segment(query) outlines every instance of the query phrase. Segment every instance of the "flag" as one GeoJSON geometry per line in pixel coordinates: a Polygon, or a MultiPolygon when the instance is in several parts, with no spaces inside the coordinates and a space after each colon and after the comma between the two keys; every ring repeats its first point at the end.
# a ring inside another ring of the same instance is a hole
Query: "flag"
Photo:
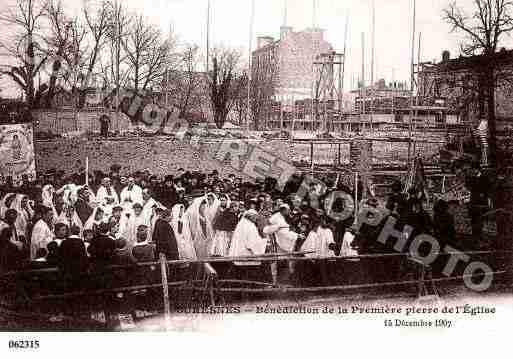
{"type": "Polygon", "coordinates": [[[422,160],[419,156],[414,159],[413,165],[411,166],[406,185],[403,193],[409,193],[412,188],[416,192],[414,192],[417,197],[423,200],[428,198],[426,190],[426,180],[425,173],[422,160]]]}
{"type": "Polygon", "coordinates": [[[488,166],[488,150],[489,146],[488,141],[488,133],[489,133],[487,120],[482,120],[477,128],[473,130],[473,134],[479,143],[481,150],[481,166],[488,166]]]}

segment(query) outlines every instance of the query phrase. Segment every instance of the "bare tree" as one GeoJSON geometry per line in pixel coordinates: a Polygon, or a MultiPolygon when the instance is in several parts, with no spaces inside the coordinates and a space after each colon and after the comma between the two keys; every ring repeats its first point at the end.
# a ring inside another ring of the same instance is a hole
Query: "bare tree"
{"type": "Polygon", "coordinates": [[[47,65],[50,69],[49,74],[49,78],[48,89],[45,98],[45,107],[50,108],[55,94],[56,88],[60,71],[65,64],[64,56],[66,56],[70,42],[70,37],[71,37],[69,24],[71,20],[65,13],[62,5],[62,1],[56,1],[58,2],[52,1],[49,2],[45,11],[49,24],[49,34],[45,38],[47,45],[47,49],[50,59],[47,65]]]}
{"type": "Polygon", "coordinates": [[[201,97],[200,93],[202,89],[201,87],[203,80],[202,73],[197,72],[197,67],[199,60],[199,48],[195,45],[186,45],[181,55],[181,60],[176,70],[170,69],[167,74],[164,86],[168,92],[174,105],[179,108],[179,117],[187,119],[190,110],[200,105],[201,97]]]}
{"type": "Polygon", "coordinates": [[[127,56],[127,60],[131,70],[130,81],[136,91],[145,90],[157,84],[161,84],[165,74],[172,65],[172,52],[174,44],[172,39],[163,39],[162,33],[158,27],[148,22],[143,15],[134,15],[129,33],[122,43],[127,56]]]}
{"type": "MultiPolygon", "coordinates": [[[[473,0],[473,7],[471,12],[467,12],[457,5],[456,1],[452,2],[443,12],[444,19],[452,26],[452,30],[465,34],[465,41],[461,46],[462,52],[467,55],[481,55],[474,58],[470,72],[474,75],[477,86],[481,112],[485,114],[488,120],[490,155],[490,163],[494,165],[498,173],[505,172],[503,161],[505,154],[498,150],[496,125],[495,102],[496,89],[502,82],[511,80],[512,71],[505,68],[504,64],[511,64],[510,56],[497,51],[504,36],[510,33],[513,29],[513,19],[511,15],[513,8],[513,0],[473,0]]],[[[497,236],[496,245],[497,249],[511,249],[511,236],[513,232],[512,218],[513,208],[513,192],[511,183],[503,186],[498,180],[495,189],[491,194],[496,210],[497,236]]],[[[510,178],[512,174],[506,174],[505,178],[510,178]]],[[[511,256],[504,261],[511,262],[511,256]]]]}
{"type": "Polygon", "coordinates": [[[131,16],[121,2],[117,3],[111,0],[108,0],[107,5],[108,14],[107,39],[107,46],[101,51],[101,55],[98,61],[100,70],[99,74],[103,82],[102,87],[109,93],[112,88],[124,88],[128,86],[129,66],[126,64],[127,56],[123,49],[122,43],[124,42],[129,34],[131,23],[131,16]]]}
{"type": "Polygon", "coordinates": [[[15,6],[7,7],[4,13],[0,15],[0,22],[5,26],[4,28],[13,35],[8,40],[0,43],[0,47],[3,49],[16,60],[17,64],[9,69],[2,72],[19,86],[24,92],[27,104],[30,109],[38,105],[34,103],[35,95],[35,79],[40,69],[44,64],[46,60],[45,51],[41,50],[42,45],[39,40],[38,35],[46,7],[45,1],[31,0],[16,0],[15,6]]]}
{"type": "Polygon", "coordinates": [[[236,85],[237,69],[241,56],[239,50],[218,48],[213,50],[212,61],[213,67],[208,76],[210,97],[212,107],[214,115],[214,120],[217,127],[221,128],[224,124],[232,106],[234,101],[234,92],[232,87],[236,85]]]}
{"type": "Polygon", "coordinates": [[[83,12],[88,34],[88,41],[90,44],[90,51],[87,52],[84,59],[85,65],[85,72],[81,77],[80,95],[79,96],[78,107],[83,108],[85,104],[87,90],[91,85],[92,77],[96,68],[102,47],[107,43],[107,35],[109,28],[109,3],[103,0],[95,11],[90,9],[87,2],[84,3],[83,12]]]}
{"type": "Polygon", "coordinates": [[[443,19],[452,26],[452,31],[462,33],[465,37],[465,42],[461,44],[461,51],[467,55],[480,55],[480,60],[476,62],[473,71],[478,79],[479,87],[485,108],[490,134],[490,160],[493,164],[497,164],[496,120],[495,115],[495,91],[499,82],[505,79],[499,65],[497,51],[503,37],[513,30],[513,19],[511,15],[513,8],[513,0],[473,0],[473,9],[468,13],[454,1],[443,11],[443,19]]]}
{"type": "MultiPolygon", "coordinates": [[[[249,78],[246,71],[241,72],[243,73],[238,74],[234,82],[233,89],[234,106],[234,111],[236,112],[239,125],[243,125],[246,121],[248,113],[248,94],[247,89],[249,82],[249,78]]],[[[258,126],[256,120],[253,124],[254,126],[258,126]]],[[[252,108],[251,103],[252,99],[250,97],[250,108],[252,108]]]]}

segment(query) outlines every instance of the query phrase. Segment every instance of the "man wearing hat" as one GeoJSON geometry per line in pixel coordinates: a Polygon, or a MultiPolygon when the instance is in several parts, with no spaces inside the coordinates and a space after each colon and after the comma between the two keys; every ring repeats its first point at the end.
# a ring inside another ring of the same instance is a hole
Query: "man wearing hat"
{"type": "Polygon", "coordinates": [[[177,198],[177,192],[175,187],[174,182],[173,176],[169,175],[164,177],[164,182],[159,191],[159,201],[167,208],[172,208],[176,204],[177,198]]]}
{"type": "Polygon", "coordinates": [[[118,204],[113,207],[111,216],[109,219],[110,228],[110,232],[113,237],[117,239],[121,237],[124,234],[125,230],[124,226],[126,224],[122,217],[124,210],[122,206],[118,204]]]}
{"type": "Polygon", "coordinates": [[[78,191],[78,195],[74,205],[76,212],[82,223],[86,223],[86,222],[93,213],[93,209],[91,205],[91,194],[86,186],[82,186],[78,191]]]}
{"type": "Polygon", "coordinates": [[[152,240],[156,245],[156,250],[157,254],[161,253],[165,254],[167,260],[175,260],[179,259],[179,255],[177,242],[172,228],[170,224],[171,218],[171,212],[167,209],[158,212],[158,217],[155,223],[152,236],[152,240]]]}

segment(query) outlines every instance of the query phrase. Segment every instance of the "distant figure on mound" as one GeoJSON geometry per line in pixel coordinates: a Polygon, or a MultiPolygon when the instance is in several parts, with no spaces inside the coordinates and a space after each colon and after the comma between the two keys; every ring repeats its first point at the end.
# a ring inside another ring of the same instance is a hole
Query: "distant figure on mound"
{"type": "Polygon", "coordinates": [[[102,115],[99,120],[100,122],[100,135],[103,137],[108,137],[109,133],[110,118],[106,115],[102,115]]]}

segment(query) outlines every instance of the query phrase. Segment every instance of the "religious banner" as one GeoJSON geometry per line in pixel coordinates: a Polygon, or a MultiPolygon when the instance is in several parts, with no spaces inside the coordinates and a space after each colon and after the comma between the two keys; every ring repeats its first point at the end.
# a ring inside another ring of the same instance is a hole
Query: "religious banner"
{"type": "Polygon", "coordinates": [[[19,182],[23,175],[27,175],[30,180],[34,180],[36,175],[35,168],[35,160],[33,140],[33,131],[32,124],[16,124],[14,125],[0,125],[0,176],[4,178],[11,176],[14,182],[19,182]]]}

